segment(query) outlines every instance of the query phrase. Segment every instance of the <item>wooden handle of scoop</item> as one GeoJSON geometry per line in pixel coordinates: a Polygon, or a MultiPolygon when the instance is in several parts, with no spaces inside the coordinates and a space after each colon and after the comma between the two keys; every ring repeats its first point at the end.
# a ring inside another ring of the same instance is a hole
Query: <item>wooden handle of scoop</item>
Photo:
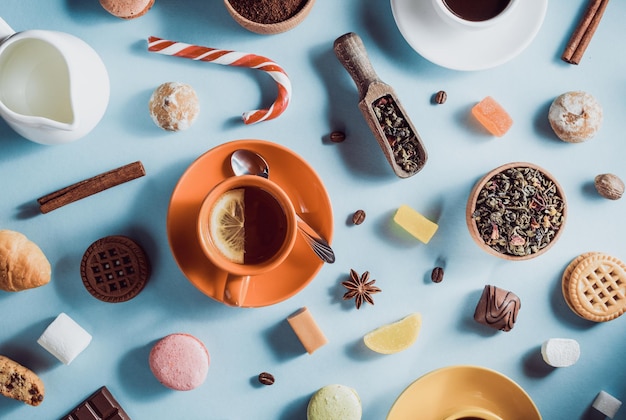
{"type": "Polygon", "coordinates": [[[381,82],[372,66],[363,43],[360,37],[355,33],[351,32],[343,35],[336,39],[334,43],[334,52],[339,60],[348,72],[356,84],[360,95],[360,100],[366,96],[369,86],[375,82],[381,82]]]}

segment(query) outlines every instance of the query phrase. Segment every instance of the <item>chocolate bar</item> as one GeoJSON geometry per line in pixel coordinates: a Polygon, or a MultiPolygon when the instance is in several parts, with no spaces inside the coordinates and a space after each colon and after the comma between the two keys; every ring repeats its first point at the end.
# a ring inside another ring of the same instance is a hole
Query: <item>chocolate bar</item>
{"type": "Polygon", "coordinates": [[[60,419],[62,420],[129,420],[131,419],[105,386],[103,386],[73,409],[70,413],[60,419]]]}

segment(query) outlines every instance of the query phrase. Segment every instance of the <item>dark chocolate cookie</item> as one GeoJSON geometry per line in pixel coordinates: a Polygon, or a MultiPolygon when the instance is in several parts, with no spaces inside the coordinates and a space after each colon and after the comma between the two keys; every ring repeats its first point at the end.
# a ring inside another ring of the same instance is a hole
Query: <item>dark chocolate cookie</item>
{"type": "Polygon", "coordinates": [[[150,263],[144,250],[135,242],[126,236],[116,235],[101,238],[89,246],[82,259],[80,270],[84,286],[96,298],[103,301],[113,303],[127,301],[135,297],[144,287],[150,276],[150,263]]]}

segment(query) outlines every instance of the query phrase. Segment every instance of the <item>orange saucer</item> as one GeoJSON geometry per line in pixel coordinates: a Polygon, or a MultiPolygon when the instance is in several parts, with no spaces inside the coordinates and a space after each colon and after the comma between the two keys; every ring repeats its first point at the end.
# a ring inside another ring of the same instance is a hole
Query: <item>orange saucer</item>
{"type": "MultiPolygon", "coordinates": [[[[322,181],[310,165],[288,148],[268,141],[258,140],[237,140],[220,145],[203,154],[190,165],[178,182],[171,196],[167,217],[167,234],[174,257],[180,269],[191,283],[206,295],[220,302],[227,274],[213,265],[204,255],[198,243],[196,233],[196,222],[202,200],[215,184],[232,175],[230,164],[230,156],[235,150],[243,148],[257,152],[265,158],[270,168],[270,178],[283,188],[292,201],[296,210],[306,222],[331,243],[333,228],[333,219],[331,203],[322,181]]],[[[252,278],[243,307],[259,307],[271,305],[285,300],[299,292],[312,280],[324,264],[313,252],[299,234],[295,246],[286,261],[273,271],[252,278]]]]}

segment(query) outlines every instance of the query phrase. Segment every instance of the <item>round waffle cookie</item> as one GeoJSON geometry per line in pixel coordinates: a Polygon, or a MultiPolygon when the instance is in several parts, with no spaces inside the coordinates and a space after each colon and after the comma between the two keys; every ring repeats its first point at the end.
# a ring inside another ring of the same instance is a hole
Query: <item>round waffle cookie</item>
{"type": "Polygon", "coordinates": [[[98,299],[107,302],[114,303],[127,301],[135,297],[144,287],[150,275],[150,266],[149,261],[144,251],[138,244],[128,237],[119,235],[103,237],[91,244],[84,254],[81,263],[80,272],[83,283],[88,292],[98,299]]]}
{"type": "Polygon", "coordinates": [[[618,317],[626,311],[626,265],[618,259],[606,254],[595,252],[589,252],[581,255],[574,259],[565,269],[562,280],[563,294],[567,304],[578,315],[593,322],[602,322],[609,321],[618,317]]]}

